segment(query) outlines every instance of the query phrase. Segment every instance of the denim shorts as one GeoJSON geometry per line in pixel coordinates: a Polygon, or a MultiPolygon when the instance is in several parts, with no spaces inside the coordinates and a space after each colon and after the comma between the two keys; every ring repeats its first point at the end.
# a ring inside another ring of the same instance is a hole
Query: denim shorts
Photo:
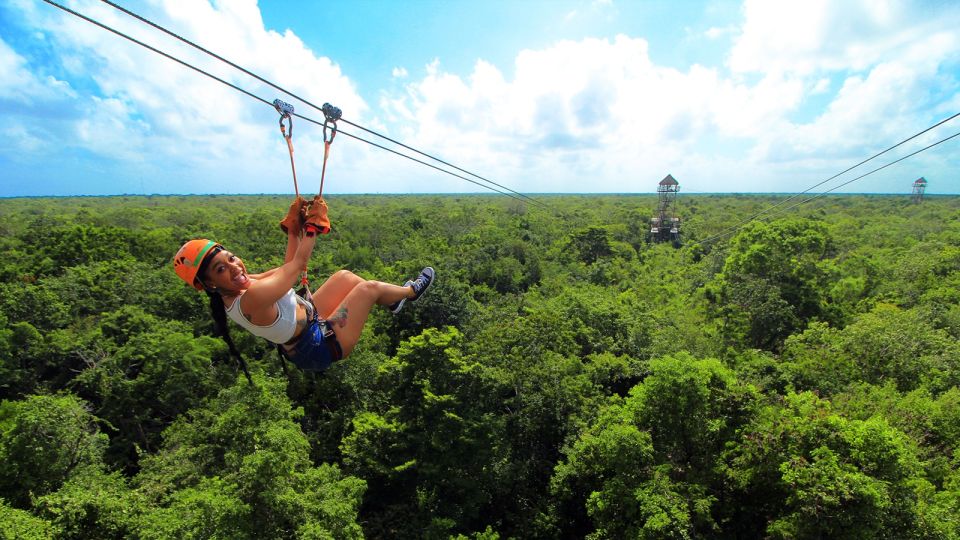
{"type": "Polygon", "coordinates": [[[285,353],[286,357],[300,369],[306,371],[324,371],[335,361],[341,360],[342,350],[328,321],[322,321],[314,314],[309,324],[291,350],[285,353]]]}

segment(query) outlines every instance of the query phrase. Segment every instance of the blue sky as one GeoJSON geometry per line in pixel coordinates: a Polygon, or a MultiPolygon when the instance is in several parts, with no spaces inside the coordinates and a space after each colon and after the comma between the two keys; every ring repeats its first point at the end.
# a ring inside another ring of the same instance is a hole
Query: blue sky
{"type": "MultiPolygon", "coordinates": [[[[153,0],[117,2],[318,104],[326,101],[340,107],[348,120],[380,132],[519,192],[651,192],[668,172],[679,180],[682,192],[799,192],[960,110],[960,3],[930,1],[619,1],[351,1],[153,0]]],[[[288,193],[293,191],[286,148],[279,134],[275,110],[38,0],[9,0],[0,5],[0,196],[166,193],[288,193]]],[[[325,193],[478,192],[481,188],[341,135],[332,147],[325,193]]],[[[261,97],[293,102],[299,113],[318,118],[319,112],[187,47],[96,0],[63,0],[66,5],[213,73],[261,97]]],[[[928,193],[960,193],[960,137],[847,186],[837,192],[906,193],[917,176],[929,180],[928,193]]],[[[318,188],[323,144],[319,127],[296,119],[294,141],[301,192],[310,193],[318,188]]],[[[960,131],[960,117],[865,166],[818,188],[823,190],[960,131]]]]}

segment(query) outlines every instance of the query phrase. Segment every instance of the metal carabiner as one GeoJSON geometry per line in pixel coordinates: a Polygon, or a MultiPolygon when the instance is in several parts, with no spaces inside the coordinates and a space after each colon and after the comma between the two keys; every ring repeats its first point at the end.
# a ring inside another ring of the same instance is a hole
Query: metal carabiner
{"type": "Polygon", "coordinates": [[[323,128],[323,136],[326,144],[330,145],[333,141],[337,132],[337,126],[336,122],[341,118],[342,112],[339,108],[335,107],[328,103],[324,103],[321,109],[325,117],[323,128]],[[330,134],[328,139],[328,126],[331,129],[330,134]]]}
{"type": "Polygon", "coordinates": [[[292,137],[293,126],[292,125],[292,115],[294,112],[294,107],[290,104],[284,102],[279,99],[276,99],[272,102],[275,108],[280,115],[279,123],[282,134],[288,139],[292,137]],[[287,119],[287,125],[284,124],[284,119],[287,119]]]}

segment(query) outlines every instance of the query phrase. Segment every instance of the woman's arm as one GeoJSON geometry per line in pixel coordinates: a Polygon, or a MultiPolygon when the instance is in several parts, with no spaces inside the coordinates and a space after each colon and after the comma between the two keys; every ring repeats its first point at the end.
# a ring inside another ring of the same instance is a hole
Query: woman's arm
{"type": "Polygon", "coordinates": [[[298,246],[292,258],[281,266],[260,274],[245,293],[243,302],[246,311],[253,312],[264,309],[277,301],[289,291],[299,274],[306,266],[312,253],[317,237],[308,235],[298,241],[298,246]]]}
{"type": "MultiPolygon", "coordinates": [[[[296,245],[293,256],[281,266],[268,273],[264,273],[265,277],[253,283],[245,293],[245,304],[250,312],[261,310],[274,303],[289,291],[297,275],[305,269],[314,248],[318,233],[326,233],[330,231],[330,224],[327,214],[327,205],[321,196],[317,195],[307,209],[303,227],[306,232],[302,239],[294,239],[290,232],[295,228],[291,226],[284,228],[288,233],[288,255],[294,245],[296,245]]],[[[291,221],[300,218],[295,211],[295,205],[300,204],[296,200],[287,216],[291,221]]]]}
{"type": "Polygon", "coordinates": [[[277,271],[279,267],[277,268],[270,269],[261,273],[253,274],[247,274],[252,279],[263,279],[273,274],[277,271]]]}
{"type": "Polygon", "coordinates": [[[300,243],[299,231],[295,232],[292,230],[288,230],[288,237],[284,261],[287,263],[291,261],[295,256],[300,243]]]}
{"type": "MultiPolygon", "coordinates": [[[[290,262],[295,255],[300,242],[300,237],[292,232],[288,232],[288,240],[285,255],[285,263],[290,262]]],[[[249,277],[255,279],[263,279],[272,275],[279,270],[279,266],[265,271],[261,273],[253,274],[249,274],[249,277]]]]}
{"type": "Polygon", "coordinates": [[[304,223],[303,216],[304,210],[307,203],[303,198],[298,195],[291,204],[285,217],[280,223],[281,228],[287,235],[287,245],[284,260],[285,263],[289,263],[295,255],[299,244],[299,237],[304,223]]]}

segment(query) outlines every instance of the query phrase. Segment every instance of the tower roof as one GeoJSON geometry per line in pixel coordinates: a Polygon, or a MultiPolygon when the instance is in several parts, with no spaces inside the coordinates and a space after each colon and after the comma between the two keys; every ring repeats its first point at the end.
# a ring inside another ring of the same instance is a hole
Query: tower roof
{"type": "Polygon", "coordinates": [[[678,181],[674,179],[671,174],[668,174],[664,179],[660,181],[659,185],[663,186],[666,185],[678,185],[678,181]]]}
{"type": "Polygon", "coordinates": [[[928,183],[927,182],[924,177],[921,177],[914,182],[914,185],[925,185],[928,183]]]}

